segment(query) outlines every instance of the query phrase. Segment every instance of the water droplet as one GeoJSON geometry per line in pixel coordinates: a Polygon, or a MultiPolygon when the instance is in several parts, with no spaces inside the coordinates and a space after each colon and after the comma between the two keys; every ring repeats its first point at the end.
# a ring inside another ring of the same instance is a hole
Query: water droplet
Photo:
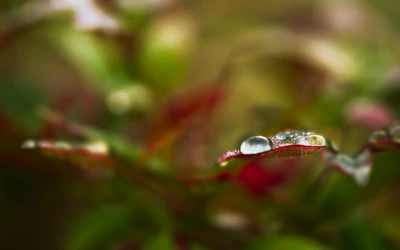
{"type": "Polygon", "coordinates": [[[253,136],[255,137],[251,137],[242,143],[240,147],[240,150],[242,154],[256,154],[268,151],[272,149],[271,143],[269,139],[265,137],[261,136],[253,136]]]}
{"type": "Polygon", "coordinates": [[[400,142],[400,125],[397,125],[390,128],[390,134],[393,140],[393,141],[400,142]]]}
{"type": "Polygon", "coordinates": [[[277,133],[275,137],[277,137],[275,138],[281,141],[286,140],[288,136],[288,133],[286,132],[279,132],[281,133],[277,133]]]}
{"type": "Polygon", "coordinates": [[[303,137],[295,143],[296,145],[313,146],[326,146],[326,140],[323,136],[317,135],[308,135],[303,137]]]}
{"type": "Polygon", "coordinates": [[[371,134],[368,139],[368,142],[376,142],[381,141],[387,139],[387,135],[385,131],[383,130],[378,130],[380,131],[376,131],[371,134]]]}

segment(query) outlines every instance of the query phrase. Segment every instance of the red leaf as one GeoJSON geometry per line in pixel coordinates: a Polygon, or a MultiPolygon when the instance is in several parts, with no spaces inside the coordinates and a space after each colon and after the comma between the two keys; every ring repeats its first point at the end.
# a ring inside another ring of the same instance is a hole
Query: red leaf
{"type": "Polygon", "coordinates": [[[301,130],[289,130],[287,131],[278,133],[275,135],[267,138],[260,136],[251,137],[243,142],[240,150],[229,151],[219,158],[219,163],[224,166],[228,160],[236,158],[260,158],[283,157],[288,157],[305,155],[318,153],[328,148],[330,142],[323,137],[314,133],[301,130]]]}

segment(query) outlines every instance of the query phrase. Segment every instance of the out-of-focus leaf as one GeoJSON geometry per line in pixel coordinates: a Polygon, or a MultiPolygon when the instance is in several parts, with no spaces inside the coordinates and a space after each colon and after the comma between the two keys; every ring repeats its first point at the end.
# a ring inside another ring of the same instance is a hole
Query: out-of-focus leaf
{"type": "Polygon", "coordinates": [[[60,160],[69,162],[77,165],[85,169],[94,171],[104,169],[114,169],[117,165],[117,161],[110,156],[107,145],[101,142],[92,143],[80,145],[72,145],[69,143],[61,141],[57,141],[53,142],[49,141],[40,141],[28,140],[23,143],[22,148],[26,150],[38,150],[39,152],[60,160]]]}
{"type": "Polygon", "coordinates": [[[349,106],[346,107],[346,119],[352,124],[359,127],[365,127],[373,129],[379,129],[383,127],[389,126],[391,124],[395,122],[396,118],[390,108],[382,104],[374,102],[370,102],[363,100],[357,100],[352,102],[349,106]]]}
{"type": "Polygon", "coordinates": [[[103,142],[108,149],[112,153],[123,160],[132,161],[136,159],[141,151],[140,147],[121,138],[117,135],[100,131],[93,128],[67,121],[65,119],[62,115],[46,109],[42,109],[41,114],[46,121],[52,126],[61,130],[63,130],[75,136],[83,137],[90,141],[103,142]]]}
{"type": "Polygon", "coordinates": [[[246,164],[238,173],[237,180],[241,183],[247,188],[255,195],[264,195],[269,193],[271,189],[284,183],[288,180],[291,174],[295,171],[296,163],[298,163],[297,159],[285,159],[284,161],[280,162],[274,166],[277,169],[272,170],[262,165],[262,163],[257,161],[253,161],[246,164]]]}
{"type": "Polygon", "coordinates": [[[196,244],[192,246],[191,249],[192,250],[207,250],[209,249],[205,247],[197,244],[196,244]]]}
{"type": "Polygon", "coordinates": [[[135,225],[135,220],[130,209],[126,207],[118,205],[103,207],[96,211],[93,211],[88,214],[75,225],[71,227],[68,235],[67,242],[64,248],[66,250],[94,250],[109,249],[123,239],[131,235],[139,229],[135,225]]]}
{"type": "Polygon", "coordinates": [[[112,46],[107,46],[100,40],[93,36],[93,34],[89,33],[76,32],[65,27],[57,27],[64,30],[57,32],[58,35],[54,38],[56,43],[61,49],[61,51],[67,59],[74,63],[81,72],[88,80],[97,82],[94,86],[98,88],[102,91],[109,91],[113,86],[126,83],[128,78],[123,66],[121,64],[120,58],[116,55],[115,50],[112,46]]]}
{"type": "Polygon", "coordinates": [[[340,244],[342,249],[356,249],[375,250],[379,250],[390,249],[391,246],[385,245],[384,239],[380,238],[378,232],[375,231],[372,225],[368,223],[366,219],[362,214],[363,213],[357,210],[357,213],[351,217],[344,223],[343,228],[340,235],[338,235],[338,240],[340,244]]]}
{"type": "Polygon", "coordinates": [[[36,110],[40,104],[42,105],[48,102],[48,97],[44,92],[39,89],[28,83],[16,82],[12,80],[7,79],[4,75],[0,75],[0,82],[2,86],[0,93],[0,111],[9,117],[19,125],[25,129],[29,131],[37,131],[41,124],[41,120],[36,115],[36,110]]]}
{"type": "Polygon", "coordinates": [[[148,79],[162,89],[169,88],[176,86],[181,83],[186,73],[188,66],[189,53],[191,49],[192,35],[193,28],[190,21],[185,15],[176,14],[164,18],[162,17],[154,23],[150,25],[149,30],[145,39],[145,45],[141,54],[140,61],[140,67],[147,79],[148,79]]]}
{"type": "Polygon", "coordinates": [[[175,138],[186,128],[192,125],[197,121],[202,122],[202,124],[206,123],[210,118],[217,107],[222,101],[224,97],[226,89],[224,85],[217,81],[216,83],[186,94],[170,100],[161,110],[159,114],[150,123],[147,132],[151,138],[145,150],[146,157],[175,138]]]}
{"type": "Polygon", "coordinates": [[[144,245],[143,249],[146,250],[158,250],[162,249],[165,250],[179,250],[179,249],[175,243],[174,243],[172,235],[166,232],[165,232],[154,236],[155,237],[148,238],[144,245]]]}
{"type": "Polygon", "coordinates": [[[294,250],[292,249],[301,250],[328,250],[330,249],[317,242],[312,239],[300,236],[281,236],[275,235],[255,240],[248,248],[250,250],[294,250]]]}

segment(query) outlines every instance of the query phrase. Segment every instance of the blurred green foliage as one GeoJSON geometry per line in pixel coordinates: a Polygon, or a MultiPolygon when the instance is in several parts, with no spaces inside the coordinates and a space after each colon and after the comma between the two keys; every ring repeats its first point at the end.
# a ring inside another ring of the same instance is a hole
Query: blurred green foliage
{"type": "MultiPolygon", "coordinates": [[[[67,250],[100,249],[124,250],[129,249],[255,249],[283,250],[378,249],[400,249],[399,152],[376,154],[370,184],[361,189],[347,176],[326,169],[318,156],[303,157],[288,163],[273,159],[262,160],[261,164],[268,170],[288,166],[290,170],[279,184],[268,178],[261,180],[265,192],[253,193],[250,185],[237,177],[249,161],[237,159],[222,171],[215,160],[226,151],[236,148],[243,138],[256,134],[269,135],[288,128],[307,128],[332,139],[343,152],[355,153],[367,140],[371,132],[398,121],[400,109],[399,26],[398,4],[395,0],[335,1],[292,0],[275,2],[236,0],[232,1],[124,0],[100,1],[85,0],[13,1],[0,2],[0,249],[63,249],[67,250]],[[66,148],[74,145],[107,155],[103,158],[80,151],[71,157],[66,151],[45,152],[20,150],[22,143],[30,138],[58,141],[66,148]],[[228,170],[234,177],[232,181],[209,177],[228,170]]],[[[259,175],[253,173],[247,181],[260,182],[259,175]]]]}

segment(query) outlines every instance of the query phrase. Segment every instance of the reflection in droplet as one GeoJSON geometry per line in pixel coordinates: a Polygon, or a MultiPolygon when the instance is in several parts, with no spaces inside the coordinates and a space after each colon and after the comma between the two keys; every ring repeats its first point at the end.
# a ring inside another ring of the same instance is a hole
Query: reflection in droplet
{"type": "Polygon", "coordinates": [[[369,142],[376,142],[381,141],[387,139],[387,135],[385,131],[383,130],[379,130],[374,132],[369,136],[368,141],[369,142]]]}
{"type": "Polygon", "coordinates": [[[296,145],[313,146],[325,146],[326,144],[326,140],[323,136],[317,135],[309,135],[302,137],[298,142],[297,140],[296,145]]]}
{"type": "Polygon", "coordinates": [[[253,136],[255,137],[251,137],[242,143],[240,147],[240,150],[242,154],[256,154],[268,151],[272,149],[271,143],[269,139],[265,137],[261,136],[253,136]]]}
{"type": "Polygon", "coordinates": [[[400,125],[397,125],[390,128],[390,134],[393,140],[393,141],[400,142],[400,125]]]}

